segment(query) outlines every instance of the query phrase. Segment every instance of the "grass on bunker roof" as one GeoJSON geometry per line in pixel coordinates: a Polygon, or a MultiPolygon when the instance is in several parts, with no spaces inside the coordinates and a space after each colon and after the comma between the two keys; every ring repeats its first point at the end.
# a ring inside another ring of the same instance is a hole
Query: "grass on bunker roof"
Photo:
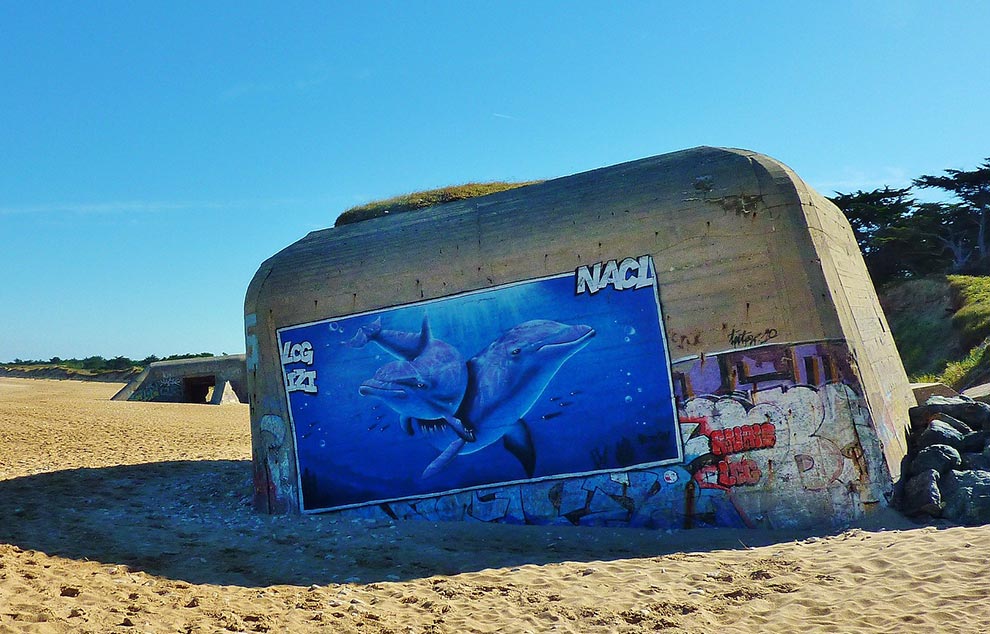
{"type": "Polygon", "coordinates": [[[334,226],[341,226],[391,214],[416,210],[461,200],[484,196],[542,182],[543,181],[512,182],[499,181],[483,183],[469,183],[444,187],[406,194],[368,203],[348,209],[339,216],[334,226]]]}

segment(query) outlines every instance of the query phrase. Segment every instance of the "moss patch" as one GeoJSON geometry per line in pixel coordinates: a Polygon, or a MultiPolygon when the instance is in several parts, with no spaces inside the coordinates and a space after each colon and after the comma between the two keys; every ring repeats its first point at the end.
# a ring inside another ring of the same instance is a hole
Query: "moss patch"
{"type": "Polygon", "coordinates": [[[390,214],[411,211],[466,199],[484,196],[542,182],[538,181],[517,182],[513,183],[500,181],[484,183],[469,183],[407,194],[354,207],[343,212],[336,220],[335,226],[340,226],[390,214]]]}

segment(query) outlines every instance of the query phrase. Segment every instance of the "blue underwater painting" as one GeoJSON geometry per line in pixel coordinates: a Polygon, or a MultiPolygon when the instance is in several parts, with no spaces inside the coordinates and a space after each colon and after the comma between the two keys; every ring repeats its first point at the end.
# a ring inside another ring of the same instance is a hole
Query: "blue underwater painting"
{"type": "MultiPolygon", "coordinates": [[[[278,340],[297,454],[303,511],[316,511],[435,495],[457,490],[678,462],[682,453],[652,262],[640,272],[640,283],[589,284],[592,272],[563,274],[407,305],[279,329],[278,340]]],[[[600,267],[593,274],[600,281],[600,267]]]]}

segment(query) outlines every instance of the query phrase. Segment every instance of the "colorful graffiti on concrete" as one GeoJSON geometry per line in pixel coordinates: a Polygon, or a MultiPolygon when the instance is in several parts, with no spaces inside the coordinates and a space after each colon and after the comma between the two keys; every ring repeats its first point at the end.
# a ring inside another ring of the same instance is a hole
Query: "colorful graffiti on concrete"
{"type": "Polygon", "coordinates": [[[828,517],[837,524],[857,518],[882,496],[877,470],[883,464],[866,409],[843,342],[824,342],[804,345],[773,345],[680,362],[673,366],[685,460],[680,464],[544,482],[531,482],[410,501],[395,502],[349,511],[361,516],[542,524],[596,525],[671,528],[718,526],[810,526],[828,517]],[[863,447],[874,447],[872,456],[863,447]]]}
{"type": "Polygon", "coordinates": [[[288,452],[285,446],[287,427],[281,417],[273,414],[265,414],[260,421],[258,439],[260,458],[253,461],[254,467],[254,496],[266,496],[265,506],[273,511],[284,512],[296,505],[297,501],[295,494],[296,488],[291,481],[288,452]],[[277,490],[283,495],[277,499],[274,494],[277,490]]]}
{"type": "MultiPolygon", "coordinates": [[[[681,461],[681,445],[652,261],[647,257],[600,263],[574,272],[441,299],[280,329],[278,335],[291,421],[296,441],[303,511],[324,510],[534,481],[603,473],[610,492],[616,488],[613,472],[681,461]]],[[[540,486],[564,492],[569,485],[551,481],[540,486]]],[[[476,496],[472,490],[448,499],[476,496]]]]}
{"type": "Polygon", "coordinates": [[[791,346],[772,345],[678,364],[674,371],[685,450],[685,463],[699,489],[723,491],[745,526],[766,522],[776,525],[798,524],[813,517],[835,517],[837,521],[851,520],[879,498],[871,477],[880,478],[875,468],[882,463],[878,442],[861,442],[875,435],[845,345],[834,341],[791,346]],[[873,447],[873,454],[867,456],[863,447],[873,447]]]}
{"type": "Polygon", "coordinates": [[[164,374],[156,381],[147,382],[134,392],[130,399],[136,401],[154,401],[181,402],[183,397],[183,386],[181,378],[164,374]]]}

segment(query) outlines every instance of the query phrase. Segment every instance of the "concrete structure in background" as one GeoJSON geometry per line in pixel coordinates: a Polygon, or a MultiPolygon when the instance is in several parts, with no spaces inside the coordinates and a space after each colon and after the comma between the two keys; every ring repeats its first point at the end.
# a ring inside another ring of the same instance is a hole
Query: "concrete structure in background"
{"type": "Polygon", "coordinates": [[[653,157],[487,196],[310,233],[263,263],[246,292],[245,318],[257,509],[273,513],[335,511],[366,517],[670,528],[709,526],[804,527],[848,522],[886,504],[901,463],[912,393],[849,224],[839,210],[779,162],[754,152],[705,147],[653,157]]]}
{"type": "Polygon", "coordinates": [[[112,400],[126,400],[183,403],[206,403],[213,404],[247,402],[246,369],[246,355],[228,355],[217,357],[200,357],[152,363],[115,395],[112,400]]]}
{"type": "Polygon", "coordinates": [[[917,406],[925,405],[930,397],[934,396],[953,397],[960,396],[957,391],[941,383],[911,383],[910,387],[914,395],[917,406]]]}

